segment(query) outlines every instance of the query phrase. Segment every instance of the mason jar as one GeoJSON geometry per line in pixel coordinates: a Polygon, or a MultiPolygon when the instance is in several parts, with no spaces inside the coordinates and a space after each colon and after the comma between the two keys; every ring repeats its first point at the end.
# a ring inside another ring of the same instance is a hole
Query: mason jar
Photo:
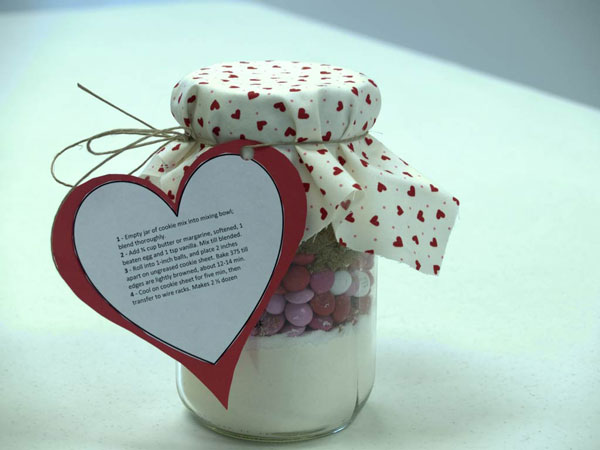
{"type": "Polygon", "coordinates": [[[220,433],[238,438],[266,441],[288,441],[310,439],[343,430],[352,422],[367,400],[373,386],[375,370],[376,290],[376,262],[373,254],[358,252],[348,249],[337,242],[332,228],[328,227],[301,244],[279,288],[270,300],[266,311],[256,325],[242,352],[234,373],[227,410],[198,379],[181,364],[177,363],[177,389],[183,402],[205,426],[220,433]]]}
{"type": "Polygon", "coordinates": [[[375,81],[363,73],[326,63],[271,60],[216,63],[188,74],[175,85],[171,94],[171,113],[192,140],[188,142],[170,142],[157,151],[140,175],[174,197],[187,169],[202,152],[217,145],[237,140],[257,142],[285,154],[300,176],[307,201],[304,237],[286,274],[242,350],[233,376],[227,408],[193,375],[180,364],[177,368],[177,388],[184,403],[206,426],[216,431],[241,438],[269,441],[301,440],[336,432],[348,426],[364,404],[373,385],[375,362],[376,255],[403,263],[422,273],[436,275],[440,271],[446,244],[458,212],[459,201],[436,182],[425,177],[371,134],[381,108],[381,93],[375,81]]]}

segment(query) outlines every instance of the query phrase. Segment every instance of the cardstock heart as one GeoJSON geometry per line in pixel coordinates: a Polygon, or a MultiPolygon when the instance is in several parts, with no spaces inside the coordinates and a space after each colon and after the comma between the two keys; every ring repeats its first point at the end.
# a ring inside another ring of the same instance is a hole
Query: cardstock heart
{"type": "Polygon", "coordinates": [[[181,363],[206,385],[226,408],[235,367],[244,345],[292,261],[302,237],[306,216],[306,199],[302,182],[296,170],[286,157],[272,147],[257,148],[252,161],[241,159],[240,148],[257,142],[240,140],[219,145],[205,152],[187,169],[174,200],[147,180],[127,175],[108,175],[95,178],[72,190],[59,207],[52,229],[52,252],[57,269],[76,295],[98,313],[150,343],[181,363]]]}

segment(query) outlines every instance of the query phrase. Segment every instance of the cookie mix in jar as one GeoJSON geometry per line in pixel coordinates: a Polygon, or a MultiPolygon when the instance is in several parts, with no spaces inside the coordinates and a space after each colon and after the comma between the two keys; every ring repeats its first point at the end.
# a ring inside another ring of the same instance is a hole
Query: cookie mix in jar
{"type": "MultiPolygon", "coordinates": [[[[438,274],[446,242],[457,213],[458,201],[418,172],[369,134],[381,108],[381,94],[374,80],[361,73],[328,64],[280,61],[254,61],[216,64],[186,75],[173,89],[171,107],[174,118],[196,138],[213,145],[239,138],[272,144],[289,159],[300,175],[307,198],[307,214],[304,236],[291,265],[245,345],[234,373],[227,410],[195,376],[179,363],[177,371],[177,388],[184,403],[211,429],[237,437],[266,440],[296,440],[328,434],[346,428],[365,403],[373,386],[375,367],[376,291],[376,255],[395,259],[425,273],[438,274]]],[[[165,192],[174,192],[185,169],[204,149],[186,155],[186,147],[174,142],[155,156],[142,173],[165,192]]]]}

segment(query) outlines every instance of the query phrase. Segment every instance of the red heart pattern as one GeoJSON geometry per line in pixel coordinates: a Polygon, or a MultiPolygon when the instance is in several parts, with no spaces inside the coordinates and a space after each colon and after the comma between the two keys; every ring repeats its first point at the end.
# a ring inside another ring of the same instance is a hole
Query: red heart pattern
{"type": "MultiPolygon", "coordinates": [[[[174,118],[194,136],[219,143],[241,138],[261,142],[290,142],[276,148],[290,159],[301,175],[308,206],[305,236],[310,237],[331,223],[336,234],[349,248],[376,253],[405,263],[415,268],[418,259],[421,271],[434,274],[434,266],[440,266],[448,238],[456,218],[460,201],[429,180],[368,133],[375,123],[381,106],[381,96],[376,83],[360,73],[326,64],[283,61],[246,61],[209,66],[186,76],[173,88],[171,107],[174,118]],[[341,144],[327,144],[353,136],[357,139],[341,144]],[[411,238],[414,234],[421,241],[431,245],[417,245],[411,238]],[[309,142],[320,141],[326,145],[314,146],[309,142]],[[379,226],[370,222],[375,215],[379,226]],[[401,236],[408,229],[411,235],[401,236]]],[[[153,158],[143,172],[153,182],[174,193],[185,166],[189,166],[197,155],[189,155],[189,143],[181,143],[181,150],[174,150],[171,144],[153,158]]]]}

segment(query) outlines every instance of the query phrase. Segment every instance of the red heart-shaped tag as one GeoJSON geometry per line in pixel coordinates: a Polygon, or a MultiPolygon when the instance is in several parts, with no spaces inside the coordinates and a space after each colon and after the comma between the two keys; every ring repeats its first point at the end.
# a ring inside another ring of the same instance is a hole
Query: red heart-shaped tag
{"type": "Polygon", "coordinates": [[[239,140],[216,146],[200,156],[185,170],[174,200],[147,180],[127,175],[107,175],[92,179],[71,191],[60,206],[53,225],[51,242],[54,261],[58,271],[77,296],[102,316],[140,337],[181,363],[209,388],[226,408],[234,370],[245,343],[291,263],[303,234],[306,215],[306,199],[303,184],[296,169],[284,155],[272,147],[262,147],[250,162],[243,160],[240,153],[243,146],[258,143],[253,141],[239,140]]]}

